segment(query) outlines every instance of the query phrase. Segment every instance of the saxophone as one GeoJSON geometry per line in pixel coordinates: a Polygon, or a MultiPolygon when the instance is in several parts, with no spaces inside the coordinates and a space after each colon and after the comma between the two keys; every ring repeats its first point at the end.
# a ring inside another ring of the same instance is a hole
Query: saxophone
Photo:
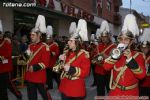
{"type": "MultiPolygon", "coordinates": [[[[57,73],[61,73],[62,69],[63,71],[63,67],[65,64],[65,60],[61,60],[59,59],[56,63],[52,70],[57,73]]],[[[63,54],[66,55],[69,49],[69,46],[67,44],[64,49],[63,54]]]]}

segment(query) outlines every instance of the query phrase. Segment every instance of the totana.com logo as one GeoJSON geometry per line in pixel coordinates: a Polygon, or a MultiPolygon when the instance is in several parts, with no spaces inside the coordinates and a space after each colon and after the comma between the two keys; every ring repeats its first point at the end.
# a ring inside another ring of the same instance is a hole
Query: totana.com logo
{"type": "Polygon", "coordinates": [[[35,7],[36,5],[36,3],[14,3],[8,2],[10,3],[6,2],[8,3],[3,2],[3,7],[35,7]]]}

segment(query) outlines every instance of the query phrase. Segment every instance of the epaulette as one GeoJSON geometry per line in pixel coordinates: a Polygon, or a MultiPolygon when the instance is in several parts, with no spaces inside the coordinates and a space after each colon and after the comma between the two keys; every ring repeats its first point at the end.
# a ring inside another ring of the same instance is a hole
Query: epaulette
{"type": "Polygon", "coordinates": [[[135,51],[135,54],[139,53],[138,54],[143,56],[144,59],[146,59],[146,55],[145,57],[144,53],[137,51],[135,51]]]}
{"type": "Polygon", "coordinates": [[[46,50],[49,51],[50,51],[49,46],[45,43],[41,43],[46,46],[46,50]]]}
{"type": "Polygon", "coordinates": [[[58,43],[56,42],[53,43],[58,46],[58,43]]]}
{"type": "Polygon", "coordinates": [[[11,44],[11,39],[7,38],[4,38],[4,40],[11,44]]]}
{"type": "Polygon", "coordinates": [[[146,62],[148,62],[150,60],[150,56],[146,58],[146,62]]]}
{"type": "Polygon", "coordinates": [[[87,58],[90,58],[89,52],[83,49],[80,50],[85,53],[87,58]]]}

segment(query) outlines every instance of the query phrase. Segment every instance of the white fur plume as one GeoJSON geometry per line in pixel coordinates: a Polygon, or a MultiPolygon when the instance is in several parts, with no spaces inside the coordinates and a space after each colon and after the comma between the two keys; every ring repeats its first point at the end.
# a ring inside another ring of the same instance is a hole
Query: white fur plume
{"type": "Polygon", "coordinates": [[[0,18],[0,31],[3,32],[2,20],[0,18]]]}
{"type": "Polygon", "coordinates": [[[38,15],[38,17],[36,21],[35,28],[35,30],[38,30],[42,33],[46,33],[46,24],[45,17],[42,15],[38,15]]]}
{"type": "Polygon", "coordinates": [[[98,28],[97,27],[96,34],[96,38],[98,39],[101,35],[100,29],[98,28]]]}
{"type": "Polygon", "coordinates": [[[133,35],[134,36],[138,36],[139,35],[139,31],[138,27],[135,16],[133,14],[130,14],[126,15],[126,16],[124,20],[124,23],[122,29],[123,34],[127,32],[127,31],[131,31],[133,35]]]}
{"type": "Polygon", "coordinates": [[[80,19],[78,22],[78,24],[77,28],[76,33],[78,33],[82,40],[83,41],[88,41],[88,34],[87,27],[87,23],[84,19],[80,19]]]}
{"type": "Polygon", "coordinates": [[[95,34],[91,34],[91,36],[90,40],[93,41],[95,40],[95,34]]]}
{"type": "Polygon", "coordinates": [[[52,37],[53,33],[53,29],[52,26],[48,25],[46,30],[46,34],[47,38],[48,38],[52,37]]]}
{"type": "Polygon", "coordinates": [[[142,42],[146,41],[150,42],[150,28],[145,28],[141,37],[140,38],[140,42],[142,42]]]}
{"type": "Polygon", "coordinates": [[[103,20],[100,28],[100,31],[101,33],[105,31],[107,31],[109,34],[110,29],[109,31],[109,25],[107,21],[105,19],[104,22],[103,20]]]}
{"type": "Polygon", "coordinates": [[[71,22],[69,30],[69,34],[74,34],[76,31],[76,23],[75,22],[71,22]]]}

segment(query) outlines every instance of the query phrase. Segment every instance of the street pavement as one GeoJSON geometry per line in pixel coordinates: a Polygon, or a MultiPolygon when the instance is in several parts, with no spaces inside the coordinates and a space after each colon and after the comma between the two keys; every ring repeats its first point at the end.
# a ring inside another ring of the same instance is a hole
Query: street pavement
{"type": "MultiPolygon", "coordinates": [[[[90,87],[91,83],[92,85],[93,79],[92,72],[91,75],[88,77],[87,77],[85,81],[86,81],[87,96],[86,96],[85,100],[94,100],[94,96],[96,96],[96,87],[90,87]]],[[[61,100],[60,94],[57,88],[57,86],[54,80],[54,88],[51,90],[49,90],[50,95],[51,93],[52,100],[61,100]]],[[[28,100],[27,95],[27,89],[25,88],[21,89],[19,89],[21,92],[23,96],[23,100],[28,100]]],[[[9,100],[17,100],[15,96],[8,90],[8,92],[9,100]]],[[[38,100],[43,100],[40,94],[38,92],[38,100]]]]}

